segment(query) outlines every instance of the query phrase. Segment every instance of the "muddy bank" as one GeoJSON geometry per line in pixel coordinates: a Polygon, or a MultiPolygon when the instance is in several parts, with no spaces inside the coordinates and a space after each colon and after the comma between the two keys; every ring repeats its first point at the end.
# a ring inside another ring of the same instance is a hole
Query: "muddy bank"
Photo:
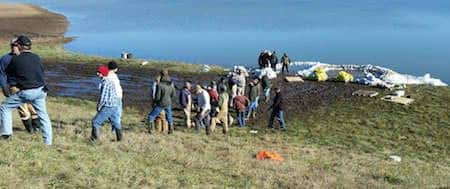
{"type": "Polygon", "coordinates": [[[22,4],[0,3],[0,41],[9,40],[18,34],[25,34],[31,36],[35,42],[64,42],[64,36],[67,31],[69,23],[66,17],[63,15],[51,12],[37,6],[26,4],[22,4]]]}
{"type": "MultiPolygon", "coordinates": [[[[295,117],[304,116],[313,112],[319,106],[325,106],[340,100],[358,98],[351,95],[355,90],[362,89],[380,90],[361,85],[340,83],[336,82],[321,82],[307,81],[303,84],[299,83],[288,83],[279,78],[272,80],[274,86],[281,86],[285,97],[286,111],[286,117],[295,117]]],[[[45,64],[51,96],[65,96],[92,100],[96,100],[98,93],[97,85],[99,80],[96,76],[96,64],[73,64],[47,63],[45,64]]],[[[124,105],[136,108],[144,114],[148,112],[151,107],[150,92],[153,79],[158,73],[158,70],[150,69],[129,68],[125,67],[119,70],[119,74],[124,92],[124,105]]],[[[189,80],[195,83],[207,84],[213,80],[218,81],[221,76],[212,74],[186,74],[170,73],[175,83],[176,87],[181,88],[184,81],[189,80]]],[[[268,104],[262,103],[259,109],[259,114],[263,115],[268,118],[269,113],[267,112],[268,104]]],[[[182,112],[175,110],[175,117],[181,117],[182,112]]],[[[263,124],[268,121],[265,119],[261,119],[255,122],[263,124]]],[[[176,104],[173,108],[177,108],[176,104]]]]}

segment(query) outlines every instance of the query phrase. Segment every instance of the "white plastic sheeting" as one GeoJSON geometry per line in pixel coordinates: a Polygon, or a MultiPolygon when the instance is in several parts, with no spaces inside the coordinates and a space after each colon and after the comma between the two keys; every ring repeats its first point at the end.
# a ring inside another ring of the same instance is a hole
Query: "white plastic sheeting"
{"type": "Polygon", "coordinates": [[[269,79],[273,79],[277,77],[277,73],[271,68],[266,68],[262,69],[256,69],[252,71],[258,78],[262,78],[263,76],[267,75],[269,79]]]}
{"type": "Polygon", "coordinates": [[[333,74],[335,74],[342,70],[349,72],[354,76],[355,82],[367,85],[385,87],[389,88],[395,85],[410,84],[427,84],[435,86],[447,86],[447,84],[438,79],[430,77],[430,74],[426,74],[422,77],[419,77],[405,74],[401,74],[394,71],[390,69],[378,66],[370,65],[337,65],[329,64],[318,62],[293,62],[291,68],[291,69],[295,71],[300,75],[304,77],[310,77],[314,72],[314,70],[320,67],[324,68],[330,78],[334,78],[333,74]]]}

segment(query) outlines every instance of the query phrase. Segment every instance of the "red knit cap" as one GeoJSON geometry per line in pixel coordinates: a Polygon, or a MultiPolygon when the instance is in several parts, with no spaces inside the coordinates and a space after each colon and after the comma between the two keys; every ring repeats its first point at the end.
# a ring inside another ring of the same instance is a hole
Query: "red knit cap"
{"type": "Polygon", "coordinates": [[[101,74],[105,77],[108,76],[109,70],[107,66],[102,65],[97,68],[97,72],[101,74]]]}

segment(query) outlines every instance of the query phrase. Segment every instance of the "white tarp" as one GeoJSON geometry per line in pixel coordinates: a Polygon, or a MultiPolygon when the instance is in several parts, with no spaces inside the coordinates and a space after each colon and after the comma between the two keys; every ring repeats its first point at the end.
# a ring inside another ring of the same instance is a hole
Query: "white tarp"
{"type": "Polygon", "coordinates": [[[405,74],[401,74],[394,71],[390,69],[378,66],[370,65],[339,65],[327,64],[319,62],[293,62],[291,68],[293,70],[303,77],[308,77],[312,75],[317,68],[321,67],[333,78],[333,73],[337,73],[342,70],[349,72],[354,76],[355,82],[367,85],[376,86],[387,87],[389,88],[395,85],[410,84],[427,84],[435,86],[447,86],[447,84],[438,79],[430,77],[430,74],[426,74],[422,77],[419,77],[405,74]]]}
{"type": "Polygon", "coordinates": [[[263,76],[267,75],[269,79],[273,79],[277,77],[277,73],[271,68],[270,67],[262,69],[257,69],[253,70],[253,72],[258,78],[262,78],[263,76]]]}

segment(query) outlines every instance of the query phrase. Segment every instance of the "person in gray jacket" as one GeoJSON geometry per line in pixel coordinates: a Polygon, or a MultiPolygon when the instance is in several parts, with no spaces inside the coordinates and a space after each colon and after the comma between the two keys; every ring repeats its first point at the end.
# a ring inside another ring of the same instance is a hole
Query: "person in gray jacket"
{"type": "Polygon", "coordinates": [[[154,122],[155,120],[162,110],[164,110],[166,115],[166,118],[169,124],[169,129],[168,133],[171,134],[173,133],[174,129],[172,113],[172,98],[174,98],[175,94],[175,88],[174,88],[168,72],[168,70],[163,70],[161,73],[161,80],[157,87],[154,100],[154,106],[152,110],[149,114],[148,117],[148,121],[150,125],[150,128],[154,128],[154,122]]]}

